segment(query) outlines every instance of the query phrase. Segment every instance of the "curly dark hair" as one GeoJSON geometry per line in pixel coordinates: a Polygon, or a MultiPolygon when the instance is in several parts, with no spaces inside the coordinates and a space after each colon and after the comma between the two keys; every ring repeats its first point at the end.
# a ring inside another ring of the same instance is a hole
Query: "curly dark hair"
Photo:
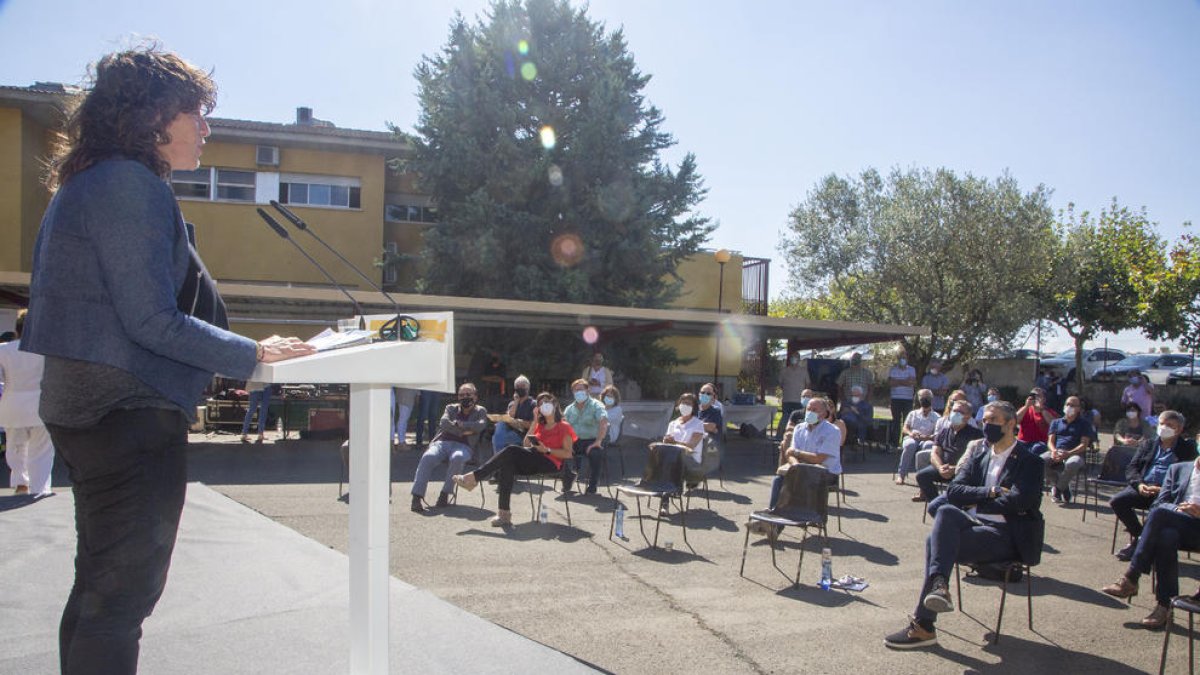
{"type": "Polygon", "coordinates": [[[138,161],[166,180],[171,174],[170,165],[159,151],[159,146],[171,142],[165,128],[181,113],[200,111],[206,115],[215,107],[216,87],[210,75],[173,53],[165,51],[155,42],[141,47],[106,55],[91,67],[91,86],[68,118],[62,149],[51,162],[47,176],[47,184],[53,191],[76,174],[105,159],[120,156],[138,161]]]}

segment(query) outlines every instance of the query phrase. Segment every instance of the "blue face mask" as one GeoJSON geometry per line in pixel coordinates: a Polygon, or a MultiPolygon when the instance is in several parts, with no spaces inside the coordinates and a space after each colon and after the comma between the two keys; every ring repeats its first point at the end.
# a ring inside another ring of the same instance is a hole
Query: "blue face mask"
{"type": "Polygon", "coordinates": [[[712,398],[710,394],[704,393],[699,393],[699,402],[703,405],[707,405],[711,402],[712,398]]]}
{"type": "Polygon", "coordinates": [[[806,412],[805,419],[805,423],[809,425],[815,425],[819,420],[820,422],[820,417],[818,413],[810,410],[806,412]]]}
{"type": "Polygon", "coordinates": [[[589,394],[585,391],[580,390],[574,392],[574,398],[576,402],[581,403],[587,400],[589,394]]]}
{"type": "Polygon", "coordinates": [[[987,401],[990,402],[994,402],[998,399],[997,395],[992,394],[987,396],[987,401]]]}
{"type": "Polygon", "coordinates": [[[810,400],[810,399],[806,397],[801,399],[801,401],[802,407],[806,408],[810,400]]]}
{"type": "Polygon", "coordinates": [[[604,397],[604,402],[606,406],[613,406],[615,403],[615,399],[612,397],[604,397]]]}

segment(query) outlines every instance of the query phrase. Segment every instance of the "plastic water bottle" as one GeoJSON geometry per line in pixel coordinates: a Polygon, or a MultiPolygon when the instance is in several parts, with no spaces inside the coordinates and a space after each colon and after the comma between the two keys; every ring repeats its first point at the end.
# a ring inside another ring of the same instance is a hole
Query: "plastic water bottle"
{"type": "Polygon", "coordinates": [[[539,522],[542,524],[546,524],[548,521],[548,510],[545,504],[542,504],[539,513],[539,522]]]}
{"type": "Polygon", "coordinates": [[[818,585],[822,590],[829,590],[833,579],[832,568],[832,560],[831,549],[823,547],[822,552],[821,574],[818,585]]]}
{"type": "Polygon", "coordinates": [[[625,508],[622,504],[618,504],[615,511],[615,535],[620,539],[624,539],[623,527],[625,516],[625,508]]]}
{"type": "Polygon", "coordinates": [[[284,425],[282,416],[277,418],[276,431],[282,436],[284,429],[284,425]]]}

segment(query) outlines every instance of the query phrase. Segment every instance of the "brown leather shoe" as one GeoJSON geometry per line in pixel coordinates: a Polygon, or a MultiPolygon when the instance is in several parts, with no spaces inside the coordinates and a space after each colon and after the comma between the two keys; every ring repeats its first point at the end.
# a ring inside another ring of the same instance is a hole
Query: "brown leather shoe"
{"type": "Polygon", "coordinates": [[[1123,575],[1114,583],[1106,586],[1101,589],[1102,592],[1111,596],[1123,599],[1135,597],[1138,593],[1138,585],[1127,577],[1123,575]]]}
{"type": "Polygon", "coordinates": [[[1141,626],[1151,630],[1158,630],[1163,628],[1169,622],[1171,615],[1171,609],[1169,605],[1157,604],[1155,608],[1150,615],[1141,620],[1141,626]]]}

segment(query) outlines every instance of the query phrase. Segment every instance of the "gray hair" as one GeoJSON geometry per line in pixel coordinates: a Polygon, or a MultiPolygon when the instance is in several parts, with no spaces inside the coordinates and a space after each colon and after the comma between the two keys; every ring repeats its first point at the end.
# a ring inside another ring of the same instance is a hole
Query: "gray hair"
{"type": "Polygon", "coordinates": [[[1181,428],[1186,426],[1186,418],[1182,413],[1172,410],[1166,410],[1159,414],[1158,419],[1160,424],[1166,421],[1174,421],[1178,423],[1181,428]]]}
{"type": "Polygon", "coordinates": [[[993,411],[1003,416],[1006,423],[1016,418],[1016,411],[1013,405],[1006,401],[996,401],[984,405],[985,416],[987,411],[993,411]]]}
{"type": "Polygon", "coordinates": [[[514,387],[521,386],[523,383],[526,388],[530,388],[530,381],[524,374],[520,374],[514,381],[514,387]]]}

